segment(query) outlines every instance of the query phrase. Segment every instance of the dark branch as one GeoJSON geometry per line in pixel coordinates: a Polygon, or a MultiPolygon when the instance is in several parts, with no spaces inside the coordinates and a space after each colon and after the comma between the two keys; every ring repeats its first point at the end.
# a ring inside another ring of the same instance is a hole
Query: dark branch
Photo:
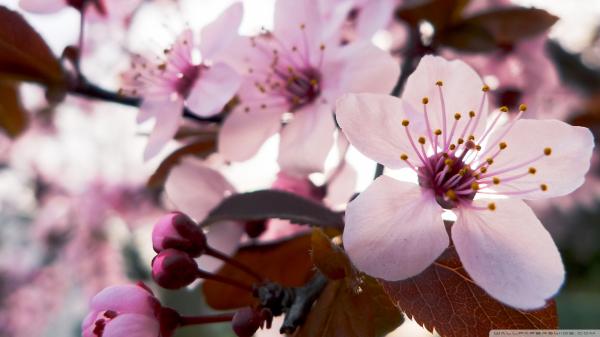
{"type": "MultiPolygon", "coordinates": [[[[81,77],[75,87],[70,90],[70,93],[81,96],[120,104],[135,107],[139,107],[141,103],[140,99],[136,97],[125,96],[102,88],[88,81],[85,78],[81,77]]],[[[201,117],[194,114],[188,109],[184,107],[183,116],[185,117],[199,122],[208,123],[221,123],[224,118],[220,115],[208,117],[201,117]]]]}

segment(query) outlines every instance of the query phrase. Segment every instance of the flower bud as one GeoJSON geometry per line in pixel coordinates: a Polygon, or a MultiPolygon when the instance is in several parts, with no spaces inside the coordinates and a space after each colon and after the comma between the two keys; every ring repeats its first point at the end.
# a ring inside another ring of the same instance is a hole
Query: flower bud
{"type": "Polygon", "coordinates": [[[153,248],[158,253],[166,249],[173,248],[185,252],[193,257],[198,257],[206,250],[206,237],[201,228],[191,219],[185,214],[178,212],[172,212],[162,217],[154,226],[152,236],[153,248]]]}
{"type": "Polygon", "coordinates": [[[239,310],[234,314],[232,321],[232,328],[238,337],[252,337],[258,329],[263,327],[266,324],[267,329],[271,327],[273,316],[270,310],[266,308],[255,308],[247,307],[239,310]]]}
{"type": "Polygon", "coordinates": [[[179,289],[192,283],[198,276],[198,268],[194,259],[184,252],[174,249],[165,249],[158,254],[152,261],[152,276],[156,283],[160,286],[167,289],[179,289]]]}

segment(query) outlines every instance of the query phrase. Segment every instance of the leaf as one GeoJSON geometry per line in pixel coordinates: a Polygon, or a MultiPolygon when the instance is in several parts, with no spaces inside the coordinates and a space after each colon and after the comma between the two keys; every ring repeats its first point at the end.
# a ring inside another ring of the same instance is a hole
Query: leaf
{"type": "Polygon", "coordinates": [[[330,210],[323,205],[288,192],[273,190],[263,190],[249,193],[235,194],[223,200],[209,215],[201,225],[205,226],[219,221],[228,220],[238,220],[242,221],[261,220],[275,218],[289,220],[293,223],[300,224],[308,224],[323,227],[343,228],[343,220],[342,216],[330,210]]]}
{"type": "Polygon", "coordinates": [[[16,84],[4,83],[0,81],[0,128],[4,130],[7,135],[14,138],[21,134],[26,129],[28,122],[28,116],[20,102],[18,89],[16,84]]]}
{"type": "Polygon", "coordinates": [[[361,284],[357,285],[353,284],[354,279],[350,278],[334,281],[330,281],[317,300],[305,322],[293,336],[298,337],[372,337],[383,336],[398,327],[403,321],[402,312],[395,307],[393,303],[375,279],[368,277],[364,277],[361,284]]]}
{"type": "Polygon", "coordinates": [[[333,243],[329,236],[324,231],[318,228],[312,230],[311,240],[312,254],[311,253],[312,260],[316,267],[326,276],[330,279],[335,280],[342,279],[347,276],[350,276],[352,272],[352,266],[348,257],[340,246],[333,243]]]}
{"type": "Polygon", "coordinates": [[[438,41],[442,44],[462,51],[471,52],[479,52],[492,50],[496,47],[510,47],[519,42],[546,32],[559,18],[543,10],[534,8],[514,7],[496,9],[475,15],[465,19],[437,35],[438,41]]]}
{"type": "Polygon", "coordinates": [[[442,254],[434,264],[418,275],[407,280],[392,282],[380,281],[386,291],[400,309],[431,331],[435,330],[443,337],[471,337],[488,336],[490,329],[558,329],[558,321],[555,301],[551,301],[545,308],[535,311],[526,312],[508,307],[487,295],[480,287],[476,285],[465,271],[453,246],[451,246],[442,254]]]}
{"type": "Polygon", "coordinates": [[[398,7],[395,13],[396,19],[406,22],[416,27],[421,21],[427,21],[433,25],[436,30],[440,30],[449,25],[459,20],[465,7],[466,7],[471,0],[429,0],[427,1],[421,1],[416,4],[412,3],[411,4],[398,7]]]}
{"type": "Polygon", "coordinates": [[[189,144],[183,146],[172,153],[164,159],[156,170],[149,179],[146,185],[150,188],[162,188],[172,168],[178,164],[183,157],[191,155],[202,157],[204,157],[216,150],[216,142],[214,138],[206,139],[197,140],[189,144]]]}
{"type": "Polygon", "coordinates": [[[13,79],[31,81],[41,83],[54,88],[65,86],[65,77],[60,64],[40,35],[34,30],[20,14],[0,5],[0,76],[7,77],[13,79]]]}
{"type": "MultiPolygon", "coordinates": [[[[255,270],[265,278],[285,286],[300,286],[307,282],[315,272],[309,253],[311,241],[310,235],[302,235],[293,238],[273,243],[252,245],[241,248],[233,258],[255,270]]],[[[231,286],[206,279],[202,287],[206,301],[213,309],[226,310],[257,304],[257,300],[249,293],[231,286]]],[[[239,270],[228,265],[226,265],[218,271],[219,275],[226,276],[251,285],[255,280],[239,270]]]]}

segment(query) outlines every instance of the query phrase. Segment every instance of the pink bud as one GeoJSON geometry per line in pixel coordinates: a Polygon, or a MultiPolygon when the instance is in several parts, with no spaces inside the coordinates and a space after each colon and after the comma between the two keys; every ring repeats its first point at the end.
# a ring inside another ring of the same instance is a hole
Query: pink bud
{"type": "Polygon", "coordinates": [[[152,237],[153,247],[157,254],[166,249],[173,248],[185,252],[193,257],[198,257],[203,253],[206,247],[206,237],[199,226],[185,214],[178,212],[172,212],[162,217],[156,224],[153,229],[152,237]]]}
{"type": "Polygon", "coordinates": [[[167,289],[179,289],[192,283],[198,276],[198,268],[196,262],[187,254],[179,250],[173,249],[165,249],[158,254],[152,261],[152,276],[156,283],[160,286],[167,289]]]}
{"type": "Polygon", "coordinates": [[[232,322],[232,328],[238,337],[252,337],[258,329],[263,327],[266,323],[267,328],[270,328],[272,322],[273,316],[270,310],[266,308],[255,308],[247,307],[239,310],[235,313],[232,322]]]}

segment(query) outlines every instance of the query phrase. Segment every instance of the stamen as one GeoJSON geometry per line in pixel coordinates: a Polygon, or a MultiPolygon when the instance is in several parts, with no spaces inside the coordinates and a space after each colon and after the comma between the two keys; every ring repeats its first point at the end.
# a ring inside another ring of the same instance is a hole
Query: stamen
{"type": "Polygon", "coordinates": [[[434,143],[433,138],[432,131],[430,123],[428,116],[427,107],[427,105],[429,101],[428,97],[424,97],[422,100],[424,113],[427,130],[427,135],[429,139],[432,144],[434,143]]]}
{"type": "MultiPolygon", "coordinates": [[[[442,88],[443,84],[440,80],[435,83],[438,87],[438,91],[440,98],[440,104],[441,112],[442,124],[443,134],[446,135],[447,133],[446,111],[445,102],[443,93],[442,88]]],[[[444,136],[443,141],[443,148],[445,149],[447,148],[447,144],[452,140],[448,139],[444,136]]]]}

